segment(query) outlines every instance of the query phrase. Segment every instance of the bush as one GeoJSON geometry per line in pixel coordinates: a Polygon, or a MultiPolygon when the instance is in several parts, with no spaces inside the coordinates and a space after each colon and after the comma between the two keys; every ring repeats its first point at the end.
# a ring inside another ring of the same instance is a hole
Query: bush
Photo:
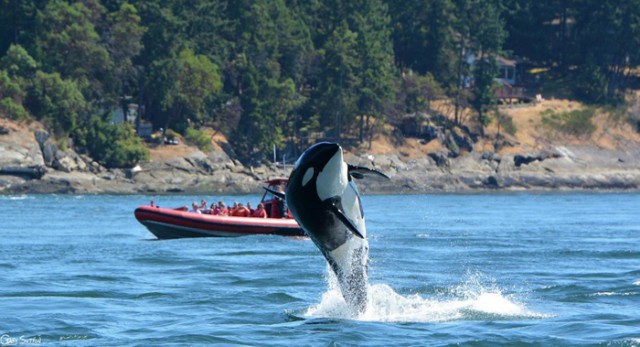
{"type": "Polygon", "coordinates": [[[29,114],[22,105],[23,104],[16,103],[13,99],[9,98],[3,98],[0,102],[0,116],[8,118],[14,120],[26,120],[30,118],[29,114]]]}
{"type": "Polygon", "coordinates": [[[191,144],[196,145],[200,149],[206,151],[211,150],[211,139],[204,131],[196,129],[190,127],[185,130],[185,140],[191,144]]]}
{"type": "Polygon", "coordinates": [[[499,112],[498,112],[496,116],[498,124],[505,132],[511,135],[515,135],[517,131],[517,128],[514,122],[513,123],[513,118],[506,114],[499,112]]]}
{"type": "Polygon", "coordinates": [[[20,85],[20,81],[13,78],[4,70],[0,70],[0,116],[3,117],[15,120],[25,120],[30,118],[30,115],[24,107],[22,103],[25,93],[20,85]]]}
{"type": "Polygon", "coordinates": [[[90,156],[95,160],[108,168],[121,168],[134,167],[138,162],[149,159],[149,152],[135,132],[132,125],[128,123],[117,125],[112,125],[98,117],[94,116],[89,121],[87,128],[82,128],[76,132],[76,139],[81,146],[85,148],[90,156]]]}
{"type": "Polygon", "coordinates": [[[595,112],[595,108],[588,108],[580,110],[575,110],[567,112],[555,113],[550,110],[543,112],[542,123],[551,128],[564,133],[576,136],[587,135],[591,135],[596,130],[596,126],[591,121],[592,118],[595,112]]]}
{"type": "Polygon", "coordinates": [[[57,135],[70,134],[76,129],[80,115],[85,113],[89,106],[81,92],[80,88],[74,80],[68,79],[63,79],[59,73],[48,74],[38,71],[29,92],[27,106],[36,117],[38,119],[43,121],[52,128],[57,135]]]}

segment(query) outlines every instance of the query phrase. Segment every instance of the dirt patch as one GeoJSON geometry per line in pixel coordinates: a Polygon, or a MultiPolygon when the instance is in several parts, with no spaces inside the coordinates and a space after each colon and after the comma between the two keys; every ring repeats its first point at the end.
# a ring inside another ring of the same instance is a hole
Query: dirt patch
{"type": "Polygon", "coordinates": [[[8,119],[0,118],[0,128],[5,129],[7,133],[6,135],[0,135],[4,137],[4,140],[13,143],[18,146],[27,147],[35,141],[34,133],[39,130],[44,130],[44,126],[38,122],[16,122],[8,119]]]}
{"type": "Polygon", "coordinates": [[[173,158],[180,157],[188,157],[198,150],[197,148],[186,145],[181,140],[181,143],[177,145],[156,145],[149,148],[150,152],[150,157],[151,161],[163,162],[168,161],[173,158]]]}

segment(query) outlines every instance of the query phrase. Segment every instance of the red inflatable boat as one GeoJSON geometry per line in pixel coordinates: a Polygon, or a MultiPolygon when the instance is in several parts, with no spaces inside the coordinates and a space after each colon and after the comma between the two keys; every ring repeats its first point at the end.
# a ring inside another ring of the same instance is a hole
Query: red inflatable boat
{"type": "MultiPolygon", "coordinates": [[[[288,218],[279,218],[272,194],[266,191],[262,198],[262,202],[269,214],[269,218],[222,216],[189,212],[187,207],[181,207],[176,209],[162,208],[151,206],[139,206],[134,213],[137,220],[159,239],[168,239],[198,237],[230,237],[259,234],[270,234],[288,236],[305,236],[304,232],[294,219],[288,218]]],[[[267,182],[269,188],[274,189],[279,185],[286,184],[286,179],[278,178],[267,182]]]]}

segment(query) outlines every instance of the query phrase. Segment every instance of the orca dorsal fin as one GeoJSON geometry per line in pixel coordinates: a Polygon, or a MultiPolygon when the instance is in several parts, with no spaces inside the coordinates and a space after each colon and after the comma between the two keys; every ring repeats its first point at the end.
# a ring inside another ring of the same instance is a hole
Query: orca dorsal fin
{"type": "Polygon", "coordinates": [[[277,191],[271,188],[263,186],[263,189],[282,199],[286,198],[285,197],[285,193],[277,191]]]}
{"type": "Polygon", "coordinates": [[[380,171],[375,169],[349,164],[348,165],[348,172],[353,178],[360,179],[364,178],[366,176],[375,176],[382,177],[386,179],[391,179],[387,175],[380,171]]]}
{"type": "Polygon", "coordinates": [[[340,207],[339,199],[333,198],[326,201],[330,211],[356,236],[362,239],[366,238],[358,228],[345,214],[341,206],[340,207]]]}

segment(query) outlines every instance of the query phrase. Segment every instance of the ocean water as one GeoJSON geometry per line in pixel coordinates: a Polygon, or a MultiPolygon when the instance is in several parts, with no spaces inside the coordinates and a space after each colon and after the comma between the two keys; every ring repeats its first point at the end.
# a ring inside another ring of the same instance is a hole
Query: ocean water
{"type": "MultiPolygon", "coordinates": [[[[133,208],[154,199],[160,206],[180,206],[202,198],[190,196],[0,196],[0,345],[87,346],[189,346],[214,345],[297,346],[498,346],[639,346],[640,338],[640,193],[516,193],[512,194],[363,196],[370,247],[368,310],[360,317],[351,317],[329,274],[326,262],[309,239],[272,236],[188,239],[158,241],[133,218],[133,208]]],[[[258,201],[257,196],[220,197],[227,201],[258,201]]]]}

